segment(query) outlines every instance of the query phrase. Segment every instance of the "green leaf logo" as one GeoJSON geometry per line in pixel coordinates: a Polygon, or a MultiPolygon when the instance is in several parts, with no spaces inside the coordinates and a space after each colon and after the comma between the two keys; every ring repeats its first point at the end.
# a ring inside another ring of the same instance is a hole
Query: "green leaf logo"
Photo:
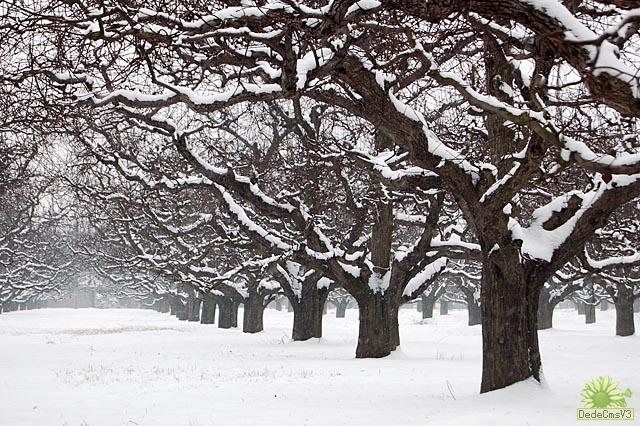
{"type": "Polygon", "coordinates": [[[623,393],[618,387],[619,383],[614,381],[608,376],[600,376],[587,383],[581,393],[583,403],[585,403],[585,408],[623,408],[627,407],[626,398],[631,398],[632,392],[628,387],[623,393]]]}

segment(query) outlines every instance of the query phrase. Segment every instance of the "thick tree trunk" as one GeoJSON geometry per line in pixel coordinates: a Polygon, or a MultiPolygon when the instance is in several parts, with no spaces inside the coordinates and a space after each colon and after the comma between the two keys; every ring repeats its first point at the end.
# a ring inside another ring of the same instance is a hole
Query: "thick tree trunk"
{"type": "Polygon", "coordinates": [[[434,298],[423,294],[421,297],[421,299],[420,303],[422,307],[422,317],[423,319],[432,318],[433,316],[433,310],[435,301],[434,298]]]}
{"type": "Polygon", "coordinates": [[[616,335],[621,336],[630,336],[635,333],[634,316],[634,307],[633,290],[622,284],[617,284],[618,292],[615,302],[616,314],[616,335]]]}
{"type": "Polygon", "coordinates": [[[553,324],[553,315],[555,304],[552,304],[549,299],[550,295],[548,291],[544,289],[540,292],[539,300],[537,320],[537,325],[538,330],[543,330],[552,328],[553,324]]]}
{"type": "Polygon", "coordinates": [[[399,305],[390,294],[386,296],[379,293],[372,294],[370,293],[365,296],[358,297],[359,317],[359,329],[358,344],[356,350],[356,358],[380,358],[389,355],[399,344],[398,315],[399,305]]]}
{"type": "Polygon", "coordinates": [[[281,311],[282,309],[282,303],[280,297],[277,297],[275,300],[275,308],[277,311],[281,311]]]}
{"type": "Polygon", "coordinates": [[[585,323],[587,324],[591,324],[596,322],[596,308],[595,304],[590,303],[586,303],[585,306],[585,323]]]}
{"type": "Polygon", "coordinates": [[[616,335],[621,336],[632,336],[635,332],[633,305],[629,303],[621,302],[623,303],[617,302],[619,303],[615,303],[616,311],[616,335]]]}
{"type": "Polygon", "coordinates": [[[483,344],[483,364],[481,392],[487,392],[505,387],[532,377],[539,381],[541,363],[537,333],[537,322],[539,291],[540,287],[527,283],[527,275],[520,265],[518,249],[506,247],[495,254],[497,260],[492,257],[484,260],[481,293],[482,326],[483,344]]]}
{"type": "Polygon", "coordinates": [[[179,297],[176,304],[176,316],[178,320],[185,321],[188,319],[188,303],[183,302],[179,297]]]}
{"type": "Polygon", "coordinates": [[[349,302],[340,302],[336,304],[336,318],[345,318],[346,316],[346,312],[349,302]]]}
{"type": "Polygon", "coordinates": [[[216,306],[216,298],[213,294],[209,293],[205,293],[203,296],[203,300],[201,318],[201,324],[215,324],[216,306]]]}
{"type": "Polygon", "coordinates": [[[289,305],[293,308],[294,315],[292,333],[292,339],[295,341],[304,341],[313,338],[321,338],[322,334],[323,306],[326,300],[326,296],[322,297],[315,288],[306,289],[304,285],[300,298],[289,301],[289,305]]]}
{"type": "Polygon", "coordinates": [[[157,300],[156,303],[157,311],[160,313],[168,313],[170,310],[170,306],[168,298],[164,296],[157,300]]]}
{"type": "Polygon", "coordinates": [[[238,303],[234,300],[232,300],[230,315],[231,313],[231,325],[234,329],[238,327],[238,315],[239,303],[238,303]]]}
{"type": "Polygon", "coordinates": [[[302,307],[296,306],[298,304],[294,305],[294,316],[292,334],[292,339],[295,341],[304,341],[313,338],[322,338],[322,309],[311,307],[309,310],[302,307]]]}
{"type": "Polygon", "coordinates": [[[439,312],[440,315],[448,315],[448,301],[441,299],[439,303],[440,307],[439,312]]]}
{"type": "Polygon", "coordinates": [[[234,327],[237,327],[237,305],[234,300],[230,297],[224,297],[218,298],[218,306],[219,310],[218,321],[218,327],[221,328],[226,329],[234,327]]]}
{"type": "Polygon", "coordinates": [[[388,318],[390,333],[390,345],[393,351],[400,346],[399,323],[399,314],[400,304],[390,301],[387,311],[388,313],[388,318]]]}
{"type": "Polygon", "coordinates": [[[263,297],[257,294],[253,294],[244,300],[243,327],[243,332],[248,333],[257,333],[263,331],[264,328],[263,323],[263,316],[264,310],[263,301],[264,303],[263,297]]]}
{"type": "Polygon", "coordinates": [[[188,309],[188,321],[195,322],[200,321],[200,311],[202,299],[196,296],[189,298],[188,309]]]}
{"type": "Polygon", "coordinates": [[[293,308],[294,318],[293,322],[292,337],[294,341],[302,341],[314,338],[322,338],[322,324],[324,307],[329,292],[326,288],[318,289],[315,280],[312,282],[303,283],[300,293],[300,297],[293,295],[288,297],[289,306],[293,308]]]}
{"type": "Polygon", "coordinates": [[[467,305],[468,313],[468,326],[480,325],[482,323],[481,316],[481,309],[478,303],[474,301],[468,301],[467,305]]]}
{"type": "Polygon", "coordinates": [[[578,313],[578,315],[585,315],[585,306],[584,302],[580,301],[578,301],[576,302],[576,306],[578,313]]]}

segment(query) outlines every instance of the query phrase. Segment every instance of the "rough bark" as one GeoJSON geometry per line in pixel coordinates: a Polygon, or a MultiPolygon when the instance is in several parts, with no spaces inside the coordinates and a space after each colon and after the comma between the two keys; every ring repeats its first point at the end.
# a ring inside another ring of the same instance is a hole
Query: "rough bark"
{"type": "Polygon", "coordinates": [[[615,304],[616,310],[616,335],[621,336],[632,336],[635,332],[633,305],[629,303],[623,302],[618,302],[615,304]]]}
{"type": "Polygon", "coordinates": [[[322,337],[322,319],[324,306],[329,292],[325,289],[319,289],[314,285],[303,285],[301,290],[300,297],[292,296],[294,299],[289,301],[289,305],[293,308],[294,315],[292,337],[294,341],[302,341],[314,338],[318,338],[322,337]]]}
{"type": "Polygon", "coordinates": [[[209,293],[205,293],[203,297],[202,311],[201,316],[201,324],[215,324],[216,305],[217,306],[216,302],[216,298],[213,294],[209,293]]]}
{"type": "Polygon", "coordinates": [[[505,387],[532,377],[539,381],[541,363],[537,333],[537,319],[539,292],[542,285],[536,287],[527,281],[528,275],[519,262],[518,248],[505,247],[484,261],[481,291],[483,350],[483,364],[481,392],[487,392],[505,387]]]}
{"type": "Polygon", "coordinates": [[[219,297],[217,300],[217,304],[219,309],[218,320],[218,327],[221,328],[226,329],[234,327],[237,327],[237,305],[235,301],[230,297],[219,297]]]}
{"type": "Polygon", "coordinates": [[[356,358],[380,358],[389,355],[399,344],[398,315],[399,305],[390,294],[385,295],[378,293],[370,293],[365,296],[361,296],[357,298],[359,310],[359,329],[358,344],[356,350],[356,358]]]}
{"type": "Polygon", "coordinates": [[[540,293],[539,299],[538,310],[537,322],[538,326],[538,330],[549,329],[553,327],[553,315],[555,304],[551,303],[549,291],[543,288],[540,293]]]}
{"type": "Polygon", "coordinates": [[[634,303],[632,290],[622,283],[617,286],[618,290],[617,297],[615,298],[616,318],[616,335],[621,336],[630,336],[635,333],[634,316],[634,309],[633,305],[634,303]]]}
{"type": "Polygon", "coordinates": [[[244,300],[243,323],[243,332],[248,333],[257,333],[263,331],[264,327],[263,324],[264,302],[264,298],[257,294],[250,294],[250,296],[244,300]]]}

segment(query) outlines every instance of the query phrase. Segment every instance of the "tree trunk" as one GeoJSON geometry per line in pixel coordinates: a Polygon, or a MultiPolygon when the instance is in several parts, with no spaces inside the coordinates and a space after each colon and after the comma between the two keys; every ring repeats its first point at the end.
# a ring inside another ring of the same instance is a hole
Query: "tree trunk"
{"type": "Polygon", "coordinates": [[[578,315],[585,315],[585,306],[584,302],[580,301],[578,301],[576,302],[576,306],[578,313],[578,315]]]}
{"type": "Polygon", "coordinates": [[[600,310],[603,311],[607,311],[609,308],[609,302],[605,299],[603,299],[600,303],[600,310]]]}
{"type": "Polygon", "coordinates": [[[633,305],[629,303],[619,302],[615,303],[616,311],[616,335],[621,336],[632,336],[635,332],[633,305]]]}
{"type": "Polygon", "coordinates": [[[553,315],[555,304],[550,303],[550,296],[549,291],[543,288],[540,293],[539,300],[537,320],[537,325],[538,330],[550,329],[553,325],[553,315]]]}
{"type": "Polygon", "coordinates": [[[168,313],[170,310],[170,305],[169,301],[165,295],[158,300],[156,301],[157,311],[161,313],[168,313]]]}
{"type": "Polygon", "coordinates": [[[239,303],[238,303],[234,300],[232,300],[230,315],[231,313],[231,325],[233,328],[237,328],[238,324],[238,315],[239,303]]]}
{"type": "Polygon", "coordinates": [[[264,328],[263,323],[263,316],[264,310],[263,301],[264,303],[263,297],[257,294],[250,294],[250,296],[244,300],[243,328],[243,332],[248,333],[257,333],[263,331],[264,328]]]}
{"type": "Polygon", "coordinates": [[[346,302],[340,302],[336,304],[336,318],[345,318],[346,316],[346,311],[349,303],[348,301],[346,302]]]}
{"type": "Polygon", "coordinates": [[[618,292],[615,302],[616,314],[616,335],[621,336],[630,336],[635,333],[634,316],[634,309],[633,290],[622,284],[617,284],[618,292]]]}
{"type": "Polygon", "coordinates": [[[176,316],[180,321],[185,321],[187,318],[187,305],[183,301],[181,297],[175,296],[171,296],[171,314],[176,316]]]}
{"type": "Polygon", "coordinates": [[[234,300],[230,297],[225,296],[218,298],[218,304],[217,302],[219,308],[218,323],[219,328],[227,329],[233,327],[237,327],[237,305],[234,300]]]}
{"type": "Polygon", "coordinates": [[[177,309],[176,317],[181,321],[186,321],[188,318],[187,304],[186,303],[178,302],[177,309]]]}
{"type": "Polygon", "coordinates": [[[205,293],[203,296],[203,300],[201,318],[201,324],[215,324],[216,304],[216,298],[213,294],[209,293],[205,293]]]}
{"type": "Polygon", "coordinates": [[[585,324],[591,324],[596,322],[596,309],[595,304],[590,303],[586,303],[585,306],[585,324]]]}
{"type": "Polygon", "coordinates": [[[448,315],[448,301],[441,299],[439,303],[440,305],[439,315],[448,315]]]}
{"type": "Polygon", "coordinates": [[[356,350],[356,358],[380,358],[389,355],[399,344],[398,317],[399,303],[397,303],[391,295],[383,295],[379,293],[369,293],[365,296],[358,297],[359,317],[359,329],[358,344],[356,350]]]}
{"type": "Polygon", "coordinates": [[[188,319],[188,314],[187,303],[185,303],[182,299],[178,297],[176,300],[174,310],[175,308],[175,314],[178,320],[179,320],[183,321],[188,319]]]}
{"type": "Polygon", "coordinates": [[[537,333],[537,317],[540,286],[527,282],[528,273],[524,271],[519,261],[519,253],[517,248],[505,247],[483,262],[481,297],[483,348],[483,364],[481,392],[487,392],[505,387],[532,377],[539,381],[541,362],[537,333]]]}
{"type": "Polygon", "coordinates": [[[176,299],[173,295],[169,297],[170,315],[177,316],[177,312],[176,299]]]}
{"type": "Polygon", "coordinates": [[[467,303],[468,315],[468,326],[480,325],[482,321],[481,320],[481,309],[478,303],[474,300],[467,303]]]}
{"type": "Polygon", "coordinates": [[[281,311],[282,309],[282,303],[280,297],[276,297],[275,302],[275,308],[277,311],[281,311]]]}
{"type": "Polygon", "coordinates": [[[322,338],[322,309],[314,308],[306,309],[302,307],[296,306],[297,304],[293,306],[294,311],[294,316],[292,334],[292,339],[295,341],[304,341],[313,338],[322,338]]]}
{"type": "Polygon", "coordinates": [[[202,299],[197,296],[189,298],[188,309],[188,321],[195,322],[200,321],[200,311],[202,299]]]}
{"type": "Polygon", "coordinates": [[[294,317],[293,321],[292,338],[295,341],[304,341],[313,338],[322,338],[322,326],[323,306],[326,299],[326,295],[321,301],[321,295],[311,289],[310,291],[304,291],[304,285],[301,297],[297,300],[290,301],[289,304],[293,309],[294,317]]]}
{"type": "Polygon", "coordinates": [[[420,304],[422,305],[422,317],[423,319],[432,318],[433,316],[433,310],[435,301],[434,298],[423,294],[421,298],[420,304]]]}

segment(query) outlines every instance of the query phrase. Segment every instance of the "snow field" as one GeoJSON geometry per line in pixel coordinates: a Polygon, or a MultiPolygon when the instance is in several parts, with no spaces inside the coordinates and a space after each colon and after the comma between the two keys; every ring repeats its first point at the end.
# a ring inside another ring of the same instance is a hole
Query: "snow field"
{"type": "MultiPolygon", "coordinates": [[[[539,332],[546,384],[523,383],[486,395],[478,395],[481,375],[481,328],[466,326],[466,311],[453,311],[423,323],[418,312],[406,308],[400,311],[402,349],[385,359],[354,360],[358,310],[348,310],[346,319],[336,319],[332,310],[324,319],[324,338],[305,342],[290,341],[291,313],[265,310],[265,331],[255,335],[243,334],[240,329],[223,330],[207,325],[179,321],[169,315],[144,310],[50,309],[0,314],[0,426],[124,425],[189,426],[264,425],[382,425],[559,425],[580,424],[575,419],[582,386],[594,377],[608,374],[636,392],[640,392],[640,337],[614,337],[615,311],[597,312],[598,323],[586,326],[574,310],[555,310],[555,329],[539,332]]],[[[634,393],[629,405],[640,409],[640,399],[634,393]]]]}

